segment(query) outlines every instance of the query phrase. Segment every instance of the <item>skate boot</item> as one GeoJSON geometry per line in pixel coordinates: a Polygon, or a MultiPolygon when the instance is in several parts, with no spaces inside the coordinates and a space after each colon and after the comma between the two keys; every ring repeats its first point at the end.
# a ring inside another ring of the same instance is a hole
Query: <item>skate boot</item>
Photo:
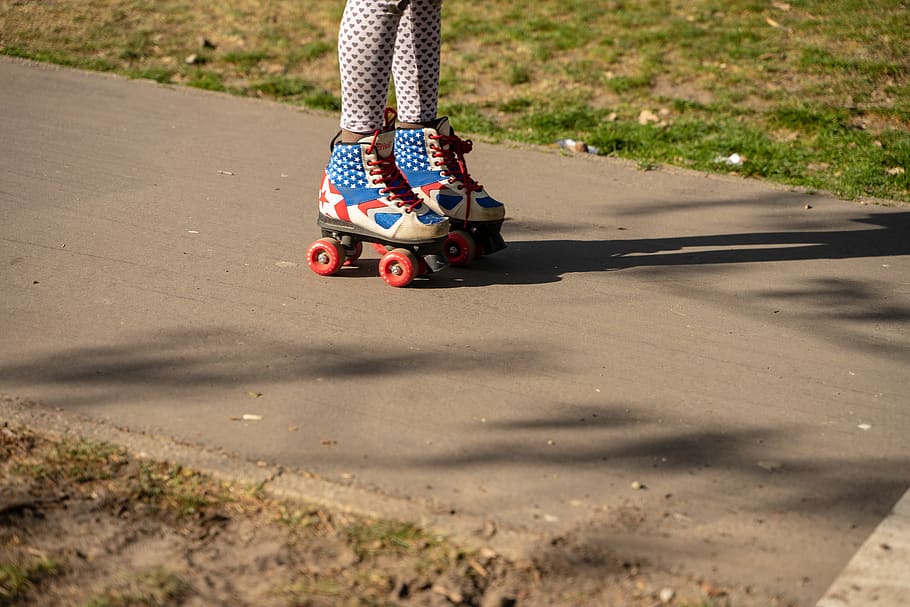
{"type": "Polygon", "coordinates": [[[361,255],[364,242],[372,243],[382,255],[379,265],[380,276],[389,284],[396,287],[405,286],[417,275],[439,270],[447,264],[441,250],[449,232],[448,221],[444,216],[435,212],[417,198],[397,167],[393,153],[395,131],[390,127],[353,143],[343,143],[333,139],[331,157],[323,175],[318,201],[319,211],[318,223],[324,237],[312,243],[307,254],[308,266],[318,274],[328,276],[336,273],[344,264],[353,262],[361,255]]]}
{"type": "Polygon", "coordinates": [[[395,157],[402,172],[416,195],[434,211],[449,218],[451,231],[446,241],[444,252],[451,265],[465,265],[478,256],[499,251],[506,246],[500,233],[506,207],[486,193],[483,187],[469,176],[463,157],[472,150],[472,142],[456,136],[445,116],[438,119],[433,128],[413,129],[398,129],[395,139],[395,157]]]}

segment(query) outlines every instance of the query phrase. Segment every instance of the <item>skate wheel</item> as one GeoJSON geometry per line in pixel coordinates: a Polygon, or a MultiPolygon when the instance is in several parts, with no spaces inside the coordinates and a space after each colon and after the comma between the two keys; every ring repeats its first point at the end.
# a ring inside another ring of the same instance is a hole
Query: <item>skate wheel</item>
{"type": "Polygon", "coordinates": [[[477,247],[473,238],[469,233],[461,230],[457,230],[449,233],[443,246],[443,251],[445,256],[451,265],[456,266],[464,266],[470,263],[476,256],[477,247]]]}
{"type": "Polygon", "coordinates": [[[374,243],[370,243],[374,250],[380,255],[384,255],[392,249],[381,244],[373,242],[374,243]]]}
{"type": "Polygon", "coordinates": [[[343,265],[348,266],[352,264],[358,260],[361,256],[363,251],[363,243],[359,241],[350,249],[345,249],[346,259],[343,265]]]}
{"type": "Polygon", "coordinates": [[[379,274],[388,285],[395,287],[404,287],[411,283],[418,271],[419,265],[417,258],[410,250],[398,248],[386,253],[381,259],[379,265],[379,274]]]}
{"type": "Polygon", "coordinates": [[[345,262],[345,253],[344,249],[340,243],[334,239],[330,238],[322,238],[312,243],[307,253],[307,263],[311,270],[317,274],[325,276],[335,275],[345,262]]]}

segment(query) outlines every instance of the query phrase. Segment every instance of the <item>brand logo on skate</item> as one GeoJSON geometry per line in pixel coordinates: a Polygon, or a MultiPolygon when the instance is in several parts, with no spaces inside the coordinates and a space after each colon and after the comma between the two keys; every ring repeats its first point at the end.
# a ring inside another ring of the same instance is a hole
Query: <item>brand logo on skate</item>
{"type": "Polygon", "coordinates": [[[388,143],[376,142],[374,147],[381,152],[385,152],[390,150],[394,147],[392,143],[388,143]]]}

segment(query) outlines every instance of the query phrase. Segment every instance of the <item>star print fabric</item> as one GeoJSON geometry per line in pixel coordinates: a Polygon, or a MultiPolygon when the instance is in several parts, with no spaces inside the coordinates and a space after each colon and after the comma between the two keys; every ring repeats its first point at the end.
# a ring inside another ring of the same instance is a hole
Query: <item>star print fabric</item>
{"type": "Polygon", "coordinates": [[[394,77],[399,119],[405,122],[424,122],[436,119],[439,73],[439,59],[442,0],[411,0],[405,4],[400,0],[348,0],[339,32],[338,44],[342,89],[342,106],[341,127],[352,132],[368,133],[382,128],[390,77],[394,77]]]}
{"type": "Polygon", "coordinates": [[[430,160],[431,156],[427,149],[424,130],[420,129],[401,129],[396,133],[395,150],[396,160],[403,169],[410,171],[431,171],[430,160]]]}
{"type": "Polygon", "coordinates": [[[327,170],[329,176],[335,184],[351,188],[368,188],[368,182],[362,156],[361,145],[338,145],[333,151],[327,170]]]}

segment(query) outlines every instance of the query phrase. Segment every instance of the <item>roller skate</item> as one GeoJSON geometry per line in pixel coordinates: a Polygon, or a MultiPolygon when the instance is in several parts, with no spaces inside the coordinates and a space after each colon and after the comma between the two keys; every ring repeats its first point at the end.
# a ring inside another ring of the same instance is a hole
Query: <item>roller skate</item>
{"type": "Polygon", "coordinates": [[[438,119],[433,128],[413,129],[400,129],[396,132],[394,153],[399,167],[418,198],[434,211],[449,218],[451,231],[446,239],[444,253],[450,264],[458,266],[466,265],[478,256],[494,253],[507,247],[500,233],[505,213],[504,205],[491,197],[467,172],[464,156],[472,150],[472,142],[456,136],[445,116],[438,119]]]}
{"type": "Polygon", "coordinates": [[[382,256],[379,263],[379,274],[390,286],[401,287],[408,285],[416,276],[441,269],[447,265],[441,251],[449,231],[448,220],[425,205],[415,195],[397,167],[393,152],[394,130],[390,127],[353,143],[346,143],[333,140],[331,157],[323,175],[319,196],[319,212],[318,221],[323,237],[312,243],[307,252],[307,265],[317,274],[327,276],[335,274],[345,265],[356,261],[363,252],[363,243],[371,243],[382,256]]]}

